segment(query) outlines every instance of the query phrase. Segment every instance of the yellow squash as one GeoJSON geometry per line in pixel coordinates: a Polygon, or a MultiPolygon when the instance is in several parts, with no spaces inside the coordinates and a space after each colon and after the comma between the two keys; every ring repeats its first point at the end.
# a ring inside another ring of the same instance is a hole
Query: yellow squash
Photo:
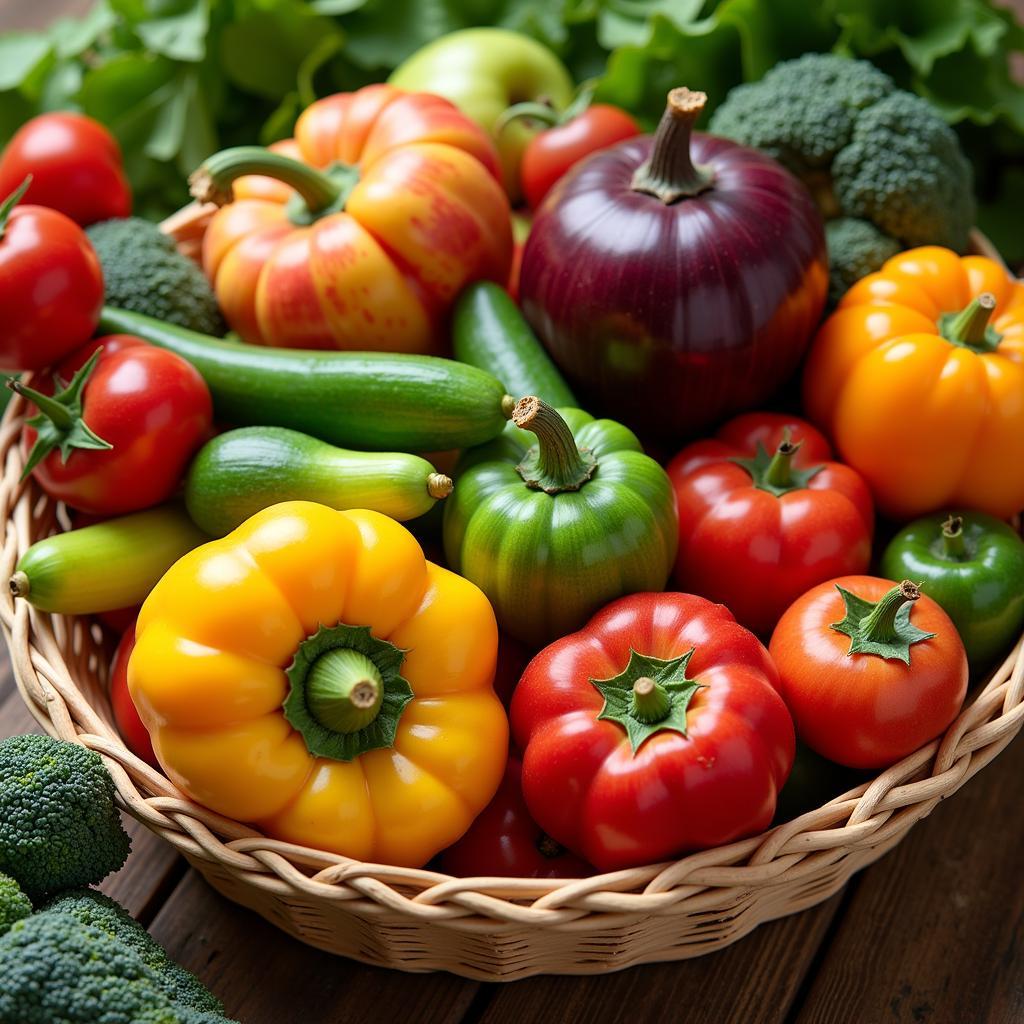
{"type": "Polygon", "coordinates": [[[186,554],[163,577],[142,607],[129,672],[130,692],[152,737],[158,759],[172,781],[200,803],[228,817],[252,823],[273,837],[367,861],[418,867],[458,838],[497,790],[507,755],[507,719],[492,689],[498,634],[490,603],[472,583],[428,561],[409,531],[381,514],[364,510],[339,512],[311,502],[287,502],[259,512],[227,536],[186,554]]]}

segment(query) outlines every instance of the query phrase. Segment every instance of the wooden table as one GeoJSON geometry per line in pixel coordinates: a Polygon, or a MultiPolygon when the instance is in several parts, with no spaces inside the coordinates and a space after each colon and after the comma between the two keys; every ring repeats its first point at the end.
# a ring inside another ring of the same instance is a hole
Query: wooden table
{"type": "MultiPolygon", "coordinates": [[[[634,968],[601,977],[545,977],[503,985],[483,984],[446,975],[409,975],[369,967],[308,948],[218,895],[167,845],[133,821],[127,823],[135,841],[127,866],[101,887],[129,908],[178,961],[194,971],[224,1002],[228,1013],[245,1024],[367,1024],[395,1019],[405,1024],[590,1024],[650,1024],[685,1021],[689,1024],[1021,1024],[1024,1020],[1024,819],[1020,799],[1024,777],[1024,739],[1018,739],[991,765],[917,827],[895,851],[857,877],[837,896],[808,912],[766,925],[727,950],[695,960],[634,968]]],[[[5,660],[0,678],[0,736],[31,731],[35,724],[21,702],[5,660]]]]}

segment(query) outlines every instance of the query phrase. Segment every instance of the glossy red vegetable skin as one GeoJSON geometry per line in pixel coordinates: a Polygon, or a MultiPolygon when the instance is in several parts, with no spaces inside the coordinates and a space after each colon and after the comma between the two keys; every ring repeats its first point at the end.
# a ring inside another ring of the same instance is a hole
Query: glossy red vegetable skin
{"type": "Polygon", "coordinates": [[[511,754],[502,781],[494,798],[475,820],[463,837],[441,855],[441,870],[460,877],[483,876],[501,876],[531,878],[568,878],[583,877],[593,873],[593,868],[546,836],[531,818],[521,790],[521,762],[518,756],[511,754]]]}
{"type": "Polygon", "coordinates": [[[154,767],[158,765],[149,735],[139,716],[128,689],[127,675],[129,660],[135,645],[135,623],[134,618],[125,630],[115,652],[110,671],[109,694],[114,720],[119,733],[131,752],[154,767]]]}
{"type": "Polygon", "coordinates": [[[104,126],[86,115],[68,112],[55,112],[40,115],[30,120],[17,131],[0,155],[0,197],[9,194],[31,173],[32,180],[24,201],[60,211],[82,227],[102,220],[129,216],[132,204],[130,188],[124,173],[121,151],[115,139],[104,126]]]}
{"type": "Polygon", "coordinates": [[[714,437],[687,445],[666,467],[676,493],[679,515],[679,547],[673,579],[679,588],[727,605],[740,623],[766,639],[789,604],[814,585],[837,576],[864,573],[870,562],[874,512],[868,486],[855,470],[834,461],[826,438],[805,420],[776,413],[748,413],[727,422],[714,437]],[[790,461],[796,474],[820,466],[804,487],[793,478],[794,489],[779,495],[757,486],[750,472],[732,460],[752,458],[758,449],[775,454],[787,435],[797,448],[790,461]]]}
{"type": "MultiPolygon", "coordinates": [[[[180,356],[148,345],[135,337],[115,335],[94,340],[59,365],[56,372],[67,381],[101,345],[104,349],[83,390],[82,417],[91,430],[114,447],[108,450],[73,449],[64,463],[58,450],[51,451],[32,472],[47,494],[79,510],[103,516],[118,515],[147,508],[166,500],[175,490],[192,455],[211,435],[212,404],[209,392],[198,372],[180,356]]],[[[26,451],[35,443],[36,431],[29,426],[23,431],[26,451]]]]}
{"type": "MultiPolygon", "coordinates": [[[[42,206],[16,204],[5,221],[0,211],[0,309],[3,321],[0,336],[0,371],[38,370],[59,360],[88,340],[95,330],[103,303],[104,287],[101,266],[83,230],[65,215],[42,206]]],[[[0,191],[0,202],[8,195],[0,191]]]]}
{"type": "Polygon", "coordinates": [[[845,610],[837,585],[864,599],[876,602],[895,586],[893,581],[867,576],[848,576],[821,584],[798,599],[780,619],[769,646],[779,671],[781,692],[791,710],[800,738],[825,758],[853,768],[883,768],[903,759],[942,733],[954,721],[962,706],[968,687],[968,664],[963,644],[951,620],[936,602],[922,594],[911,609],[910,624],[935,636],[909,646],[909,663],[868,653],[850,653],[850,638],[831,627],[844,618],[845,610]]]}
{"type": "Polygon", "coordinates": [[[519,293],[524,313],[589,411],[622,421],[643,435],[677,442],[732,414],[762,405],[795,371],[823,309],[828,283],[822,220],[807,189],[770,157],[721,138],[698,132],[671,145],[688,146],[695,169],[713,175],[711,187],[671,202],[632,188],[633,179],[653,154],[651,135],[624,141],[581,162],[554,187],[538,211],[524,252],[519,293]]]}
{"type": "Polygon", "coordinates": [[[532,816],[546,833],[603,871],[663,861],[687,851],[716,846],[765,829],[773,818],[777,796],[791,768],[795,749],[794,724],[777,690],[777,674],[768,653],[755,636],[737,624],[727,609],[696,596],[676,593],[646,593],[618,599],[600,612],[581,630],[551,644],[531,661],[514,694],[510,715],[515,743],[523,752],[523,792],[532,816]],[[685,676],[699,684],[686,709],[686,735],[664,729],[643,741],[634,755],[624,726],[598,717],[605,701],[591,680],[606,680],[626,670],[632,651],[662,660],[676,659],[693,648],[685,676]]]}
{"type": "Polygon", "coordinates": [[[579,161],[593,153],[639,134],[641,128],[630,115],[618,107],[606,104],[591,104],[582,113],[563,124],[557,124],[539,133],[532,138],[524,152],[520,168],[522,188],[530,208],[536,209],[556,182],[579,161]]]}

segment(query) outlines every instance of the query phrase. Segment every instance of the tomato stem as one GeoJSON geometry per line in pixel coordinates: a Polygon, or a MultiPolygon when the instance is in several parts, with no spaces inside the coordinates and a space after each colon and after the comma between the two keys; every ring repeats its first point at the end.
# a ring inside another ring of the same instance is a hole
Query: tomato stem
{"type": "Polygon", "coordinates": [[[791,442],[788,427],[783,438],[778,446],[764,474],[764,482],[777,490],[787,491],[793,487],[792,459],[800,447],[800,442],[791,442]]]}
{"type": "Polygon", "coordinates": [[[379,671],[370,659],[357,651],[345,648],[336,648],[323,653],[313,662],[306,680],[306,702],[313,717],[326,728],[339,733],[353,733],[369,725],[378,714],[383,696],[383,682],[379,671]]]}
{"type": "Polygon", "coordinates": [[[671,706],[668,694],[664,687],[649,677],[641,676],[633,684],[629,713],[640,722],[644,724],[652,724],[662,721],[668,716],[671,706]]]}
{"type": "Polygon", "coordinates": [[[537,441],[516,468],[528,487],[551,494],[578,490],[593,476],[598,464],[592,452],[578,447],[570,427],[557,411],[535,396],[521,398],[516,405],[511,418],[515,425],[536,435],[537,441]]]}
{"type": "Polygon", "coordinates": [[[14,207],[19,203],[26,193],[32,181],[32,176],[30,173],[12,194],[10,194],[0,205],[0,240],[2,240],[6,232],[7,224],[14,207]]]}
{"type": "Polygon", "coordinates": [[[690,150],[693,127],[706,105],[707,94],[677,87],[669,92],[666,108],[656,132],[650,158],[634,172],[631,184],[632,190],[655,196],[666,205],[700,194],[714,185],[714,173],[693,163],[690,150]]]}
{"type": "Polygon", "coordinates": [[[864,616],[860,622],[861,637],[866,641],[880,643],[891,643],[897,638],[896,617],[901,608],[908,603],[916,602],[920,597],[920,589],[909,580],[905,580],[886,593],[871,612],[864,616]]]}
{"type": "Polygon", "coordinates": [[[990,325],[990,320],[997,304],[995,296],[989,292],[984,292],[971,301],[964,309],[956,313],[943,314],[939,321],[940,334],[949,342],[982,353],[992,352],[997,348],[1003,336],[990,325]]]}
{"type": "Polygon", "coordinates": [[[948,559],[954,561],[963,561],[968,555],[963,533],[963,517],[951,514],[942,524],[942,539],[944,556],[948,559]]]}

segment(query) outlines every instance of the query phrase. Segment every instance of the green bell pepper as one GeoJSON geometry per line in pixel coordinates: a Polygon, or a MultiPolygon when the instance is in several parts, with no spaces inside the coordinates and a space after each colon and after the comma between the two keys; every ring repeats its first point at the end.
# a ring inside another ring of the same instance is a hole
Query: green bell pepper
{"type": "Polygon", "coordinates": [[[520,198],[519,165],[526,146],[538,129],[528,127],[520,120],[512,122],[495,135],[498,119],[511,105],[526,101],[544,102],[560,112],[571,102],[574,89],[571,77],[559,58],[542,44],[524,34],[504,29],[483,27],[462,30],[441,37],[415,52],[390,75],[389,82],[402,89],[428,92],[446,97],[495,138],[501,159],[506,190],[513,202],[520,198]]]}
{"type": "Polygon", "coordinates": [[[960,634],[973,668],[988,666],[997,656],[1007,653],[1024,626],[1024,541],[1008,524],[981,512],[968,511],[951,515],[936,514],[913,521],[895,536],[881,557],[881,575],[892,580],[912,579],[947,612],[960,634]]]}
{"type": "Polygon", "coordinates": [[[607,419],[596,420],[579,409],[554,409],[532,395],[520,400],[503,435],[466,453],[457,470],[456,490],[446,501],[443,532],[446,555],[452,569],[476,583],[491,600],[500,626],[515,638],[535,649],[582,626],[603,605],[624,594],[663,590],[674,561],[678,539],[678,526],[673,491],[664,469],[644,453],[638,439],[628,428],[607,419]]]}

